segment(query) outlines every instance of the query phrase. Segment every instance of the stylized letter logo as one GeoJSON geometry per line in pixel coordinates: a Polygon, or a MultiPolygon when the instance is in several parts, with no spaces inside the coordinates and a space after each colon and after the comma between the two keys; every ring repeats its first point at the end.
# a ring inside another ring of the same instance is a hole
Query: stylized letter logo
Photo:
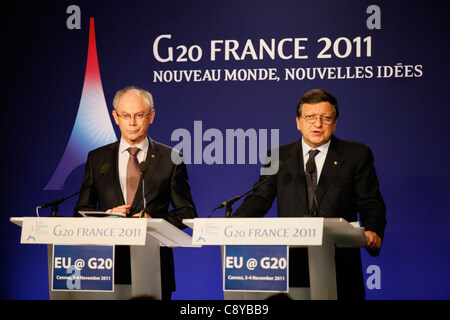
{"type": "Polygon", "coordinates": [[[94,25],[94,19],[90,18],[90,27],[88,53],[84,84],[78,111],[74,126],[68,143],[58,166],[44,190],[61,190],[69,174],[77,167],[85,162],[87,157],[88,152],[101,146],[114,142],[117,138],[113,128],[104,96],[100,75],[97,54],[94,25]]]}

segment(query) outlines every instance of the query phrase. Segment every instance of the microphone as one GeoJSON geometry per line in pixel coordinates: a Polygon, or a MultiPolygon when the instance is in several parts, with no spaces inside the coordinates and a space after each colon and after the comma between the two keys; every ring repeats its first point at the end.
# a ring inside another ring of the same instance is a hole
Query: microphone
{"type": "Polygon", "coordinates": [[[141,173],[141,175],[145,173],[148,169],[148,163],[147,161],[143,161],[139,163],[139,169],[141,173]]]}
{"type": "Polygon", "coordinates": [[[51,217],[56,217],[57,215],[58,209],[58,205],[70,198],[81,193],[83,191],[93,186],[98,183],[101,179],[111,171],[111,166],[109,163],[105,163],[101,168],[101,174],[99,178],[94,182],[74,193],[66,197],[64,197],[48,202],[37,207],[37,209],[41,209],[46,208],[51,206],[52,208],[52,212],[51,217]]]}
{"type": "Polygon", "coordinates": [[[314,161],[312,160],[308,160],[306,164],[306,172],[312,175],[316,169],[316,165],[314,161]]]}
{"type": "MultiPolygon", "coordinates": [[[[209,218],[215,210],[225,207],[226,207],[226,217],[230,217],[231,215],[232,208],[231,207],[236,201],[240,200],[240,199],[256,189],[260,186],[266,183],[272,176],[273,175],[269,175],[261,181],[255,184],[252,189],[241,195],[237,196],[234,197],[222,203],[211,211],[207,218],[209,218]]],[[[283,165],[283,161],[277,161],[274,166],[278,170],[277,172],[281,169],[283,165]]]]}
{"type": "MultiPolygon", "coordinates": [[[[316,170],[316,165],[314,160],[313,159],[309,159],[311,160],[308,160],[305,167],[306,167],[306,172],[311,175],[311,179],[313,174],[316,170]]],[[[319,207],[318,200],[317,200],[315,188],[314,187],[313,194],[313,205],[312,216],[318,216],[319,211],[319,207]]]]}

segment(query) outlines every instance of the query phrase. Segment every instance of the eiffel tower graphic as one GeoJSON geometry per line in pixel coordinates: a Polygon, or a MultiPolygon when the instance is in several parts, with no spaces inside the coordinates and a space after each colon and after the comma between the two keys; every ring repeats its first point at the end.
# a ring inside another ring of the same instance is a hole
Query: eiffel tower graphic
{"type": "Polygon", "coordinates": [[[67,178],[74,169],[85,162],[89,151],[113,142],[117,140],[109,114],[103,91],[98,62],[94,24],[94,18],[90,18],[89,40],[87,60],[84,83],[78,111],[73,129],[70,138],[63,155],[53,175],[44,190],[61,190],[67,178]]]}

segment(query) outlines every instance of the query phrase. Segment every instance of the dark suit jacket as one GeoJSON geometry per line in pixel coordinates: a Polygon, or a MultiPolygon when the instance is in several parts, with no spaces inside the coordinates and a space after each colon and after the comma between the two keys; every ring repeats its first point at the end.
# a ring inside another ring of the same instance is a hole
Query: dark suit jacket
{"type": "MultiPolygon", "coordinates": [[[[144,174],[146,206],[145,211],[153,218],[163,218],[180,229],[185,227],[182,223],[182,219],[197,217],[196,209],[192,199],[186,167],[184,163],[176,165],[172,162],[171,155],[173,149],[149,138],[149,147],[146,160],[149,165],[147,170],[144,174]],[[172,205],[173,210],[169,211],[169,204],[172,205]]],[[[119,140],[117,142],[104,146],[90,152],[87,159],[84,177],[78,202],[74,210],[74,216],[79,216],[78,210],[94,210],[105,211],[117,206],[125,204],[119,181],[118,164],[119,140]],[[109,173],[100,179],[102,166],[108,162],[112,168],[109,173]],[[92,184],[96,182],[91,188],[84,187],[92,184]]],[[[162,284],[163,290],[175,291],[175,284],[173,258],[172,249],[161,247],[161,262],[162,284]]],[[[129,247],[116,246],[116,256],[115,283],[131,283],[129,256],[129,247]]],[[[132,207],[132,212],[136,213],[143,209],[142,184],[139,185],[132,207]]]]}
{"type": "MultiPolygon", "coordinates": [[[[339,139],[333,136],[329,148],[316,191],[321,213],[326,217],[341,217],[350,222],[357,221],[357,215],[359,211],[361,224],[367,230],[374,231],[383,239],[386,222],[386,211],[385,204],[381,195],[378,181],[373,163],[374,159],[371,150],[362,144],[339,139]]],[[[301,140],[295,142],[284,145],[278,147],[280,161],[284,164],[278,173],[271,178],[267,183],[261,186],[245,199],[242,204],[235,212],[233,216],[264,216],[270,208],[276,196],[279,217],[295,217],[308,215],[308,205],[306,183],[303,161],[301,140]]],[[[336,266],[338,295],[339,299],[353,298],[360,299],[365,298],[364,282],[359,248],[336,248],[336,266]]],[[[309,275],[306,249],[298,248],[290,250],[290,286],[309,286],[309,275]]],[[[370,252],[373,256],[378,253],[370,252]]]]}

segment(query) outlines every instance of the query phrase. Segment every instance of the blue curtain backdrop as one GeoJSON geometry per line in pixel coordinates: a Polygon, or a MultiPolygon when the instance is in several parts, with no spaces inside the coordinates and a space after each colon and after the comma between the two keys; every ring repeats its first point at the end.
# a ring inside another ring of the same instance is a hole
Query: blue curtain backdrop
{"type": "MultiPolygon", "coordinates": [[[[367,289],[367,299],[450,299],[449,276],[449,144],[448,123],[450,116],[448,99],[449,51],[449,1],[288,1],[234,1],[128,1],[33,1],[10,4],[2,10],[2,73],[3,79],[1,125],[2,152],[1,161],[1,227],[0,299],[48,299],[47,250],[44,245],[20,245],[20,228],[8,221],[11,216],[35,216],[35,209],[39,204],[73,193],[79,189],[84,166],[80,164],[69,174],[61,190],[45,190],[65,151],[80,107],[87,60],[90,18],[94,18],[98,60],[102,87],[111,121],[112,99],[115,91],[129,85],[142,86],[154,95],[156,111],[155,123],[150,127],[149,134],[154,139],[172,146],[179,144],[170,137],[176,129],[186,129],[194,140],[194,122],[202,125],[202,130],[217,129],[225,136],[226,129],[278,130],[280,145],[300,138],[295,121],[295,107],[301,95],[312,88],[323,88],[338,97],[341,112],[335,136],[364,143],[372,148],[382,193],[386,201],[388,223],[381,255],[375,259],[363,252],[363,267],[366,278],[370,276],[367,267],[377,265],[381,272],[381,289],[367,289]],[[248,69],[274,70],[274,80],[248,77],[248,69]],[[183,69],[186,75],[197,69],[197,81],[185,78],[175,81],[183,69]],[[77,5],[80,15],[79,28],[69,28],[76,25],[75,11],[66,12],[70,5],[77,5]],[[273,38],[275,50],[270,54],[260,48],[261,42],[271,46],[273,38]],[[221,77],[207,81],[213,70],[221,70],[221,77]],[[155,57],[154,42],[161,35],[171,35],[161,38],[155,57]],[[162,62],[169,57],[169,48],[173,48],[173,61],[162,62]],[[235,49],[227,59],[226,47],[235,49]]],[[[227,163],[223,153],[224,164],[206,164],[204,160],[188,165],[190,184],[200,217],[206,217],[212,209],[224,200],[247,190],[258,177],[261,163],[250,163],[248,154],[244,164],[227,163]]],[[[173,299],[223,299],[219,247],[175,248],[177,287],[173,299]]],[[[76,199],[71,199],[60,206],[60,214],[70,216],[76,199]]],[[[41,215],[50,215],[50,209],[41,209],[41,215]]],[[[275,203],[268,215],[275,216],[275,203]]],[[[204,140],[201,147],[206,148],[211,142],[204,140]]],[[[114,124],[115,135],[121,134],[114,124]]]]}

